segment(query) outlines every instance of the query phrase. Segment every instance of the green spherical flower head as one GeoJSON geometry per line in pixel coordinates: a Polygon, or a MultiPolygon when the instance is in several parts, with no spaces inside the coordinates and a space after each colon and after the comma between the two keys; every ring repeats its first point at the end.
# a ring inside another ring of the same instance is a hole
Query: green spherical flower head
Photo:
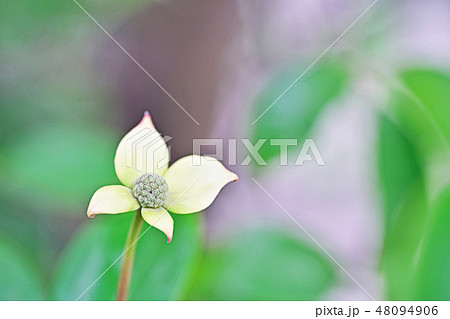
{"type": "Polygon", "coordinates": [[[142,207],[151,208],[156,208],[161,207],[164,203],[167,197],[168,187],[167,183],[163,177],[157,174],[153,173],[146,173],[141,176],[135,181],[133,189],[133,194],[138,200],[142,207]]]}

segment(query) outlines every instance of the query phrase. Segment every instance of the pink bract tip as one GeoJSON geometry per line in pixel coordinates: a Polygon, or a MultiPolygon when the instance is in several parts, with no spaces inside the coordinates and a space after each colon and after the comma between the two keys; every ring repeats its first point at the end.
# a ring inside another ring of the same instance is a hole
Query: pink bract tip
{"type": "Polygon", "coordinates": [[[153,124],[151,116],[149,112],[147,111],[145,111],[143,116],[139,124],[137,125],[150,124],[154,129],[154,124],[153,124]]]}

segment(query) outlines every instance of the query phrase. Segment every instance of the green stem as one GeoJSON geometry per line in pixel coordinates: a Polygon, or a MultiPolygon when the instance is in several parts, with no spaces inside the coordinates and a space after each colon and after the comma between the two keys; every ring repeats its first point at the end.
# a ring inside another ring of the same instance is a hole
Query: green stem
{"type": "Polygon", "coordinates": [[[130,227],[125,245],[122,266],[119,277],[117,293],[117,301],[125,301],[127,298],[129,286],[131,278],[134,259],[136,248],[136,241],[140,233],[141,228],[143,223],[140,210],[138,210],[135,215],[130,227]]]}

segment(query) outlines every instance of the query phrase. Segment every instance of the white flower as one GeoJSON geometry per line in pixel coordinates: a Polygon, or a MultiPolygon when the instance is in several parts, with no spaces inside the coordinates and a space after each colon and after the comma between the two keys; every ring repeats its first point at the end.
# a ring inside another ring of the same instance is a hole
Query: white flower
{"type": "Polygon", "coordinates": [[[118,146],[115,157],[115,171],[123,185],[117,185],[105,186],[97,190],[92,197],[86,214],[91,218],[98,214],[114,214],[130,212],[141,209],[141,215],[146,222],[164,232],[170,242],[173,236],[173,219],[169,213],[186,214],[202,211],[212,203],[220,191],[227,183],[238,180],[238,176],[224,167],[219,161],[213,158],[195,155],[183,157],[169,167],[169,151],[163,139],[157,131],[153,124],[149,113],[145,112],[144,116],[140,123],[127,134],[121,141],[118,146]],[[130,162],[130,142],[135,139],[138,134],[143,131],[152,132],[155,137],[144,153],[139,155],[147,158],[133,158],[130,162]],[[136,168],[145,165],[137,165],[144,162],[148,164],[142,169],[136,168]],[[151,158],[145,156],[150,153],[151,158]]]}

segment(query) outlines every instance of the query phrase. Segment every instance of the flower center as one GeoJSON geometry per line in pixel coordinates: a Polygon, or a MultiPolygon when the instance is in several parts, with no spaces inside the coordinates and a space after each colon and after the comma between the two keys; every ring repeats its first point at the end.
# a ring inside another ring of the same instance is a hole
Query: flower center
{"type": "Polygon", "coordinates": [[[146,173],[141,176],[135,181],[133,189],[133,193],[143,207],[152,208],[156,208],[161,207],[164,203],[167,197],[168,189],[168,185],[164,178],[158,174],[152,173],[146,173]]]}

